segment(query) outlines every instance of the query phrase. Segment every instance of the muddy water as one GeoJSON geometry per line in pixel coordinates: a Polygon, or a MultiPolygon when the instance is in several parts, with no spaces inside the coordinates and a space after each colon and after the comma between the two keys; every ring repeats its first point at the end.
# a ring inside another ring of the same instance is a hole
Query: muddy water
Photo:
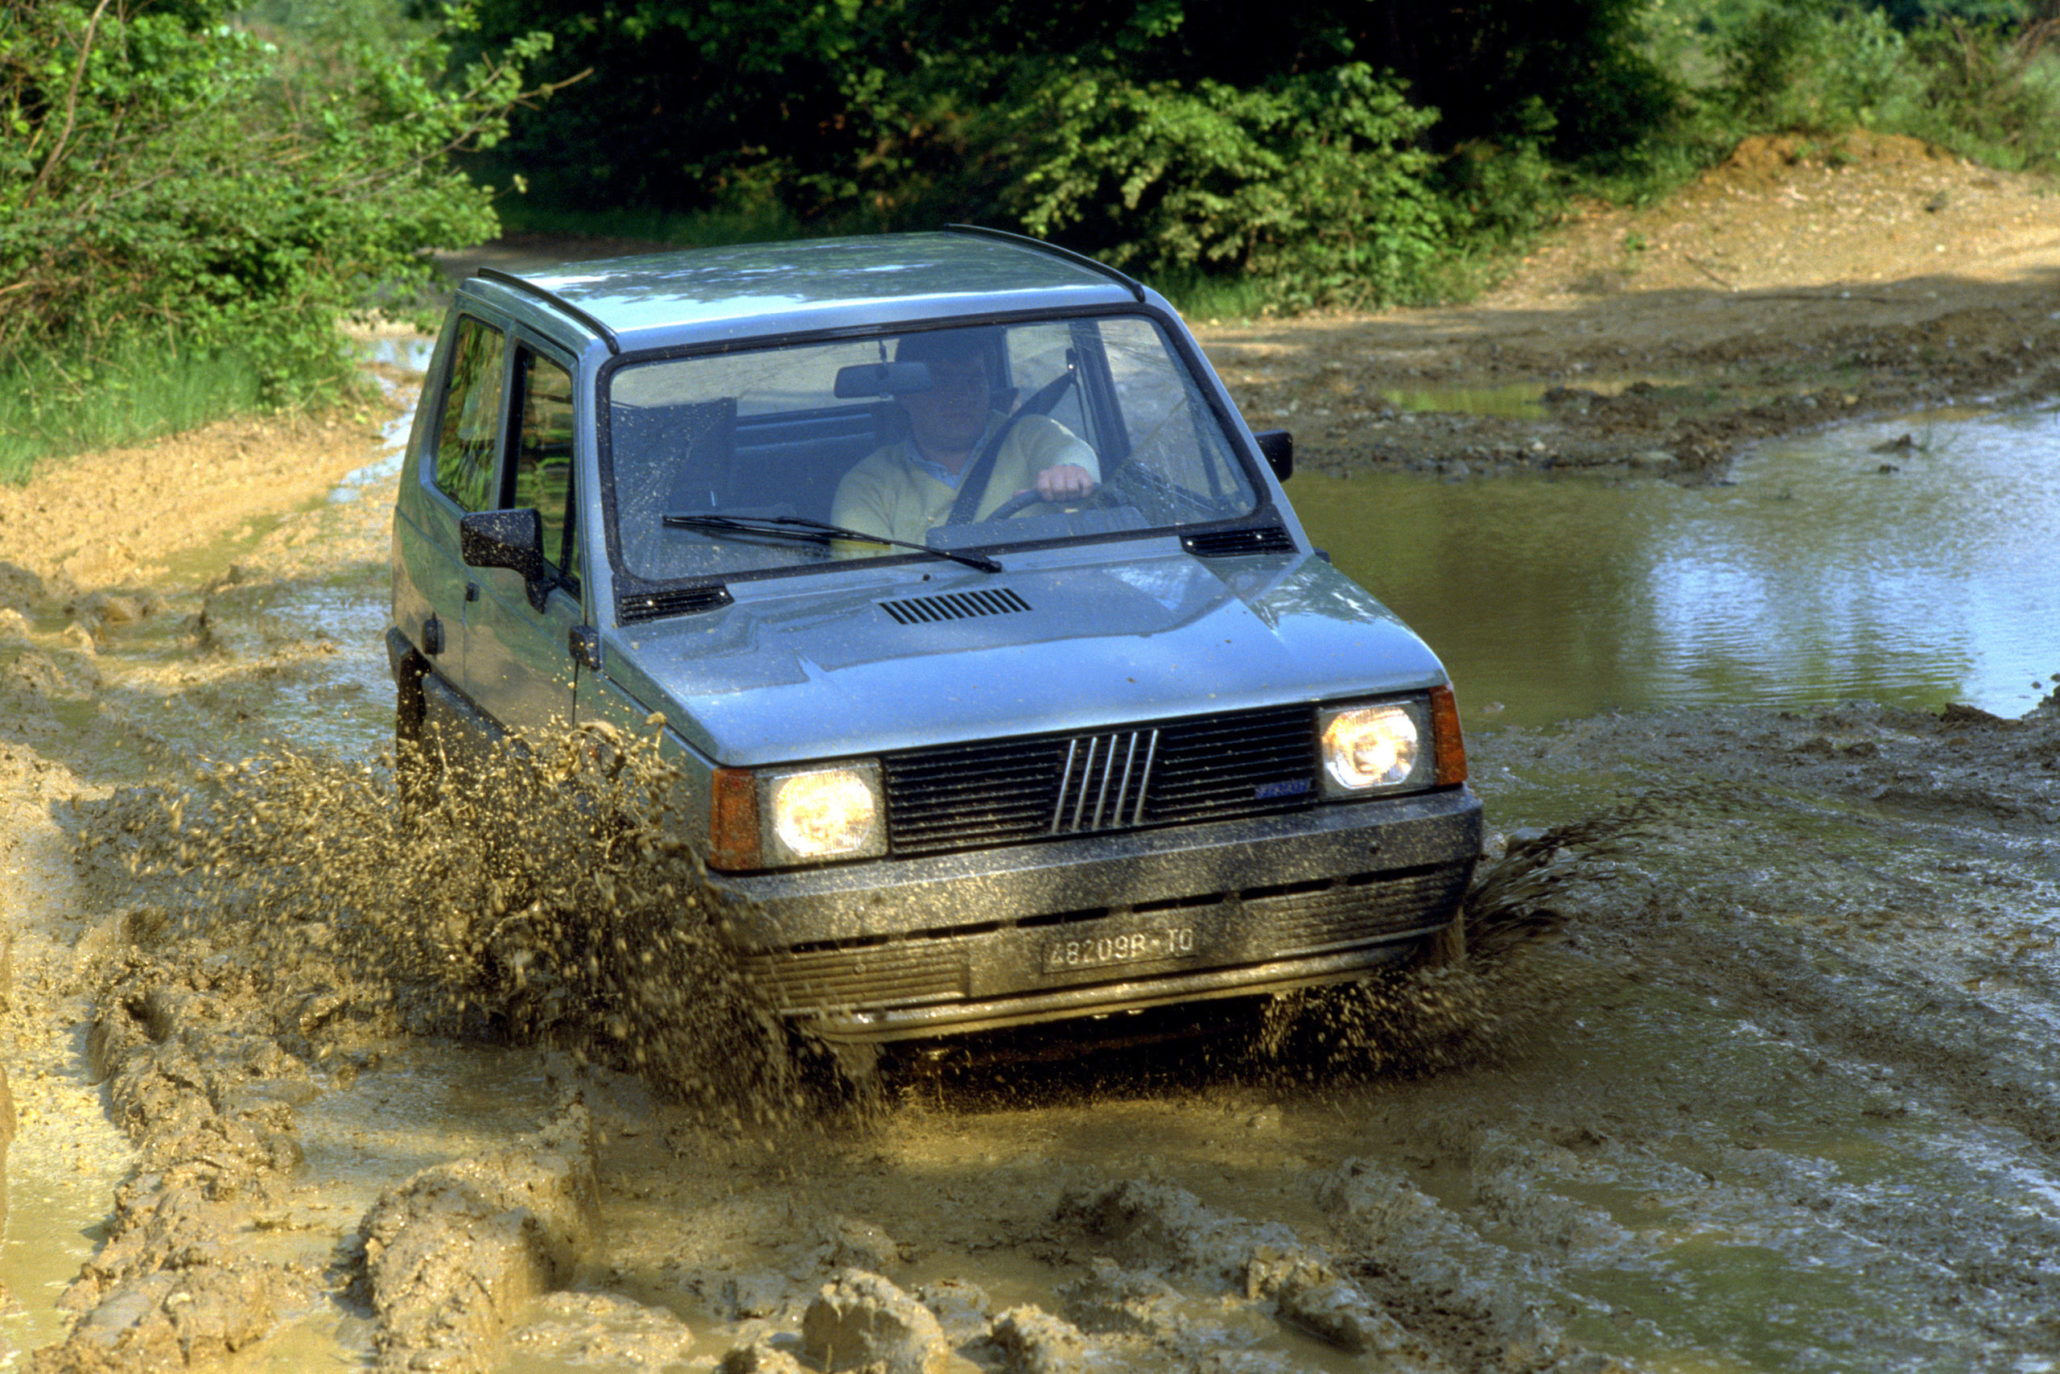
{"type": "Polygon", "coordinates": [[[1611,710],[1726,704],[1792,706],[1864,699],[1935,709],[1950,699],[2014,717],[2035,704],[2060,673],[2060,561],[2060,411],[2013,415],[1943,413],[1841,427],[1766,443],[1739,461],[1725,487],[1679,487],[1658,479],[1521,477],[1441,482],[1407,475],[1297,476],[1289,489],[1314,539],[1428,639],[1453,673],[1472,724],[1542,724],[1611,710]]]}

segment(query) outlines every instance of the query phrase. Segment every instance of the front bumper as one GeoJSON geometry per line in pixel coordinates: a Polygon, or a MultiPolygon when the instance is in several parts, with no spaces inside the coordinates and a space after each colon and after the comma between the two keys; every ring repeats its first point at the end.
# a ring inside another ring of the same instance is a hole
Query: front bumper
{"type": "Polygon", "coordinates": [[[945,1035],[1185,1001],[1272,992],[1344,978],[1407,956],[1451,923],[1481,846],[1480,802],[1466,788],[1315,808],[1257,818],[1109,834],[908,860],[890,860],[725,880],[751,903],[736,914],[745,972],[787,1012],[827,1040],[877,1041],[945,1035]]]}

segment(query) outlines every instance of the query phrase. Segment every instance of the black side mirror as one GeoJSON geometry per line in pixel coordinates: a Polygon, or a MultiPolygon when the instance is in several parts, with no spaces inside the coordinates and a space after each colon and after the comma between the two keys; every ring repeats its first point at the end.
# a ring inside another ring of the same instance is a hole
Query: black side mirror
{"type": "Polygon", "coordinates": [[[543,553],[541,516],[535,508],[477,511],[462,516],[459,525],[461,561],[467,566],[485,568],[507,568],[522,575],[531,605],[540,611],[549,596],[548,572],[543,553]]]}
{"type": "Polygon", "coordinates": [[[1291,477],[1293,470],[1294,445],[1291,433],[1286,430],[1269,430],[1254,433],[1254,438],[1262,454],[1278,479],[1284,482],[1291,477]]]}

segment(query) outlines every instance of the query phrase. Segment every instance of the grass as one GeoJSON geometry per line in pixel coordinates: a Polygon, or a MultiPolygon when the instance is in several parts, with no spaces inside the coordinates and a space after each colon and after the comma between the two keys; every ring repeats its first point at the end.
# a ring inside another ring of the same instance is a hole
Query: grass
{"type": "Polygon", "coordinates": [[[234,354],[199,355],[175,353],[160,345],[137,342],[118,349],[106,359],[88,366],[44,358],[0,364],[0,480],[16,486],[27,481],[40,461],[90,449],[141,442],[197,427],[226,416],[262,410],[258,370],[246,359],[234,354]]]}

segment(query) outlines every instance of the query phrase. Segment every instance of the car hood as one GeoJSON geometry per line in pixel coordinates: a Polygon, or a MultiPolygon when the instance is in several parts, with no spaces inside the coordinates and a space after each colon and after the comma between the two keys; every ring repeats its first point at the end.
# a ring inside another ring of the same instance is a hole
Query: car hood
{"type": "Polygon", "coordinates": [[[633,696],[665,717],[690,744],[721,764],[748,765],[866,755],[963,740],[1085,730],[1125,723],[1428,687],[1444,681],[1442,666],[1421,640],[1365,591],[1318,558],[1299,555],[1209,560],[1181,555],[988,576],[954,568],[890,583],[811,577],[804,586],[741,583],[735,603],[713,612],[626,627],[610,639],[605,671],[633,696]]]}

